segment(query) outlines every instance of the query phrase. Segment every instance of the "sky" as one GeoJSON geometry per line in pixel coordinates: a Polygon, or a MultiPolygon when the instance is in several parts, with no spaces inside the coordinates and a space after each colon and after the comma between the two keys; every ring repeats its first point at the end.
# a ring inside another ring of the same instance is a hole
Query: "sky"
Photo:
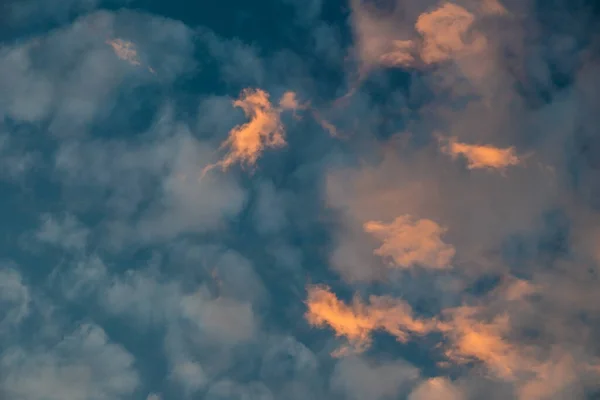
{"type": "Polygon", "coordinates": [[[600,400],[600,6],[592,0],[285,0],[198,2],[179,0],[2,0],[0,7],[0,400],[16,400],[478,400],[600,400]]]}

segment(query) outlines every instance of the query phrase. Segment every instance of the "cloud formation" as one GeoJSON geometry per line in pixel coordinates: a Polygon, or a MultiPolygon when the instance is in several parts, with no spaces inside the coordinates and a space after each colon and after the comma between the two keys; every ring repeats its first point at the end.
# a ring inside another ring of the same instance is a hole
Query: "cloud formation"
{"type": "Polygon", "coordinates": [[[285,136],[285,130],[280,118],[281,110],[294,110],[299,107],[294,92],[286,92],[280,101],[280,108],[273,107],[270,101],[268,93],[260,89],[244,89],[239,98],[233,102],[233,106],[241,108],[246,116],[250,121],[242,125],[234,127],[229,133],[228,139],[221,144],[220,149],[227,152],[218,163],[208,165],[203,171],[202,176],[215,167],[219,167],[225,170],[237,163],[247,167],[254,167],[258,159],[264,150],[270,148],[279,148],[286,145],[285,136]]]}
{"type": "Polygon", "coordinates": [[[514,147],[503,148],[499,148],[489,145],[482,145],[462,143],[457,141],[455,137],[446,139],[440,138],[441,150],[455,159],[462,155],[467,161],[467,169],[492,169],[503,170],[511,166],[515,166],[521,163],[522,159],[517,155],[514,147]]]}
{"type": "Polygon", "coordinates": [[[334,330],[336,336],[345,337],[348,341],[350,347],[343,347],[332,353],[337,356],[364,351],[371,345],[371,334],[377,331],[383,331],[393,336],[400,342],[405,342],[413,335],[422,335],[428,333],[433,327],[429,321],[421,321],[413,316],[411,307],[403,301],[387,297],[371,296],[366,304],[358,297],[354,298],[351,305],[347,305],[338,299],[334,293],[326,286],[308,286],[307,291],[307,297],[306,304],[308,308],[305,316],[309,324],[318,327],[329,327],[334,330]]]}
{"type": "Polygon", "coordinates": [[[364,224],[365,231],[384,243],[373,253],[390,261],[391,266],[402,268],[408,268],[418,265],[428,268],[439,269],[448,268],[455,253],[455,249],[442,241],[441,236],[445,233],[445,229],[441,227],[433,221],[426,219],[417,220],[409,215],[404,215],[387,224],[379,221],[370,221],[364,224]]]}
{"type": "Polygon", "coordinates": [[[482,51],[487,45],[486,39],[478,32],[469,32],[475,20],[475,16],[464,8],[451,2],[445,2],[438,8],[420,15],[417,20],[415,26],[416,31],[423,37],[420,52],[420,57],[424,63],[429,64],[437,63],[482,51]],[[471,37],[467,40],[468,33],[471,37]]]}
{"type": "Polygon", "coordinates": [[[270,0],[260,6],[242,3],[232,13],[200,3],[181,9],[176,0],[157,7],[110,0],[24,0],[0,9],[0,182],[2,186],[0,238],[0,398],[12,399],[262,399],[451,399],[588,400],[600,393],[599,252],[598,76],[600,69],[593,7],[579,8],[583,3],[486,0],[349,0],[350,14],[334,1],[270,0]],[[251,174],[227,173],[239,166],[251,174]]]}

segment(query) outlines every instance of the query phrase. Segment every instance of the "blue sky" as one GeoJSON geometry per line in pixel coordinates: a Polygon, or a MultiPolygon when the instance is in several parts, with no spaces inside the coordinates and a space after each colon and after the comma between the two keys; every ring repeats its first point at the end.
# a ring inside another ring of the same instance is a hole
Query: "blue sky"
{"type": "Polygon", "coordinates": [[[600,136],[600,42],[597,5],[592,1],[472,0],[286,0],[202,2],[147,0],[8,0],[0,8],[0,306],[0,399],[15,400],[280,400],[438,400],[501,399],[548,400],[600,398],[600,290],[600,136]]]}

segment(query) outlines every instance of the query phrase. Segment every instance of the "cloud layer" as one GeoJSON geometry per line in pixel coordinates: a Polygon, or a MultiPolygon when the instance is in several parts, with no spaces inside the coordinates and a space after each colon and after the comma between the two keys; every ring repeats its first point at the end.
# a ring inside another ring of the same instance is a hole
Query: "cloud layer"
{"type": "Polygon", "coordinates": [[[600,394],[599,221],[599,95],[598,22],[595,6],[584,2],[484,1],[272,0],[259,4],[241,3],[231,12],[210,4],[173,1],[158,5],[107,0],[62,2],[9,2],[0,12],[0,218],[0,398],[23,400],[315,399],[588,400],[600,394]]]}

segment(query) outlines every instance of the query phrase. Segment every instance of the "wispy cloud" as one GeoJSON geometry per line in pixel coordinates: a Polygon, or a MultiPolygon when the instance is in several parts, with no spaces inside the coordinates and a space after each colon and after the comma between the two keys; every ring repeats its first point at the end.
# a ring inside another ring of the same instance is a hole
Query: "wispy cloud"
{"type": "Polygon", "coordinates": [[[307,298],[306,302],[308,309],[305,316],[307,320],[311,325],[319,327],[331,327],[337,336],[347,338],[350,347],[345,346],[332,353],[337,356],[364,351],[371,345],[371,335],[376,331],[383,331],[395,337],[398,341],[405,342],[413,335],[422,335],[430,332],[433,327],[432,322],[420,320],[414,317],[410,306],[403,301],[389,297],[370,296],[368,303],[364,303],[359,297],[355,297],[349,306],[338,299],[334,293],[326,286],[308,286],[307,291],[307,298]]]}
{"type": "Polygon", "coordinates": [[[286,145],[285,136],[285,130],[280,118],[280,113],[284,110],[296,110],[299,106],[294,93],[286,92],[280,102],[280,108],[274,107],[271,103],[269,94],[261,89],[245,89],[237,100],[233,101],[233,106],[241,108],[246,116],[250,121],[242,125],[234,127],[229,133],[228,139],[220,145],[220,150],[226,150],[225,156],[217,163],[208,165],[203,171],[202,176],[215,167],[219,167],[225,170],[237,163],[247,167],[253,167],[265,149],[282,147],[286,145]]]}

